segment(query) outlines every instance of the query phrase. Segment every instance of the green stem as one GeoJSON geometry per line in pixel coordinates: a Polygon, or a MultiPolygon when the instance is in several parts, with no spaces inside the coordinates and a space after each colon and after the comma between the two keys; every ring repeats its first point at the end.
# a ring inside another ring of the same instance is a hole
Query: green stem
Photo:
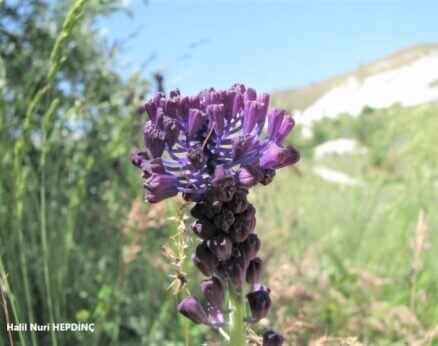
{"type": "Polygon", "coordinates": [[[230,317],[230,346],[246,346],[246,327],[244,319],[245,319],[245,303],[243,299],[241,290],[237,290],[230,284],[230,306],[232,310],[230,317]]]}

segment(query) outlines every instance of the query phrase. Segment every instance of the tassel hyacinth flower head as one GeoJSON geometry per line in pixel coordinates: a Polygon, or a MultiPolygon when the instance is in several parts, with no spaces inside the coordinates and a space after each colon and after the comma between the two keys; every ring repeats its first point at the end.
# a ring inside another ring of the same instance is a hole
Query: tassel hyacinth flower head
{"type": "MultiPolygon", "coordinates": [[[[143,131],[146,150],[132,153],[131,158],[133,164],[139,168],[144,179],[145,197],[148,202],[155,203],[182,193],[184,199],[195,203],[190,212],[196,220],[190,227],[200,241],[192,257],[194,264],[207,279],[201,282],[199,286],[206,305],[193,296],[186,297],[178,306],[178,311],[195,323],[208,325],[214,328],[230,328],[230,345],[245,345],[245,324],[258,321],[267,315],[271,307],[270,289],[259,283],[262,261],[257,255],[261,242],[255,232],[256,220],[254,207],[247,199],[249,189],[258,184],[267,185],[273,180],[277,169],[295,164],[299,159],[299,153],[293,147],[283,145],[294,126],[294,120],[282,109],[276,108],[269,110],[269,94],[258,95],[254,89],[236,83],[230,89],[217,91],[212,88],[202,91],[197,96],[181,96],[179,90],[172,91],[168,98],[161,92],[146,103],[145,108],[150,120],[145,123],[143,131]],[[232,310],[225,306],[226,295],[230,299],[232,310]]],[[[284,338],[272,331],[268,331],[263,337],[263,345],[281,345],[284,338]]]]}

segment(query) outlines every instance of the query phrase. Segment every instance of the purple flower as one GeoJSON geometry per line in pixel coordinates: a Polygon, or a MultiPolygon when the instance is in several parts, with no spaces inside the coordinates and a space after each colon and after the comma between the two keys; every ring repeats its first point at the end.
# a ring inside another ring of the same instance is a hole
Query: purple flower
{"type": "Polygon", "coordinates": [[[199,302],[196,297],[192,296],[188,296],[178,305],[177,310],[182,314],[194,322],[194,323],[199,324],[208,323],[208,318],[206,312],[199,302]]]}
{"type": "Polygon", "coordinates": [[[223,286],[220,280],[215,277],[210,278],[212,279],[205,280],[200,283],[200,289],[207,300],[209,304],[217,308],[221,308],[224,306],[225,298],[225,294],[223,286]]]}
{"type": "Polygon", "coordinates": [[[256,257],[256,258],[252,259],[249,264],[246,273],[246,282],[250,284],[252,288],[257,283],[258,283],[262,266],[262,261],[260,258],[256,257]]]}
{"type": "Polygon", "coordinates": [[[234,84],[230,89],[217,91],[212,88],[201,91],[197,96],[183,97],[178,90],[172,91],[168,98],[160,92],[146,103],[145,108],[150,120],[146,122],[143,129],[146,151],[132,153],[131,159],[134,165],[142,169],[144,178],[149,178],[153,172],[172,177],[173,188],[167,185],[163,193],[161,188],[150,191],[150,184],[145,184],[147,200],[151,202],[157,202],[175,195],[175,191],[183,193],[184,197],[194,200],[202,200],[207,190],[221,202],[230,202],[236,190],[236,184],[246,187],[250,187],[258,183],[270,183],[275,171],[265,169],[276,169],[296,163],[299,159],[298,153],[290,147],[285,148],[281,145],[294,126],[293,119],[285,115],[285,111],[280,109],[269,110],[269,95],[265,94],[258,95],[254,89],[246,88],[240,84],[234,84]],[[266,118],[268,118],[267,134],[264,135],[266,118]],[[152,162],[157,157],[162,160],[152,162]]]}
{"type": "Polygon", "coordinates": [[[252,321],[257,321],[262,318],[266,317],[269,312],[271,305],[271,299],[268,291],[261,289],[261,290],[250,292],[247,296],[247,298],[251,312],[252,316],[252,321]]]}
{"type": "MultiPolygon", "coordinates": [[[[217,328],[226,326],[224,316],[230,311],[224,310],[225,290],[228,286],[242,301],[245,283],[249,283],[249,292],[246,296],[252,317],[245,320],[253,323],[267,315],[271,306],[270,289],[258,283],[263,262],[257,256],[261,243],[255,232],[256,221],[255,208],[247,199],[249,189],[258,184],[267,185],[274,179],[277,169],[295,164],[300,158],[298,151],[283,144],[294,126],[294,121],[283,109],[269,109],[269,94],[258,94],[253,88],[246,88],[241,84],[235,84],[230,89],[217,91],[212,88],[204,90],[195,96],[182,96],[178,89],[170,92],[168,98],[161,92],[146,103],[145,110],[149,117],[143,128],[145,150],[132,152],[131,162],[141,170],[141,176],[145,179],[146,201],[158,202],[181,193],[184,200],[196,202],[189,213],[197,220],[191,225],[192,233],[201,240],[191,258],[201,273],[209,278],[201,282],[199,287],[208,303],[206,310],[194,296],[187,297],[178,306],[178,311],[196,323],[201,323],[217,328]]],[[[268,346],[282,345],[283,338],[274,332],[270,331],[264,334],[263,345],[268,346]]]]}
{"type": "Polygon", "coordinates": [[[282,345],[284,341],[284,337],[272,330],[268,330],[270,331],[265,332],[263,336],[263,342],[262,346],[280,346],[282,345]]]}

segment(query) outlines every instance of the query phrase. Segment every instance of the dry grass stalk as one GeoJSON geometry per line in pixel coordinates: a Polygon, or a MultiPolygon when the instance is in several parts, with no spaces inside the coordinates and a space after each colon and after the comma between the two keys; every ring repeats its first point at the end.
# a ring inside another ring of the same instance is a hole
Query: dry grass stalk
{"type": "Polygon", "coordinates": [[[420,210],[415,229],[415,237],[413,243],[413,250],[414,252],[411,267],[412,270],[411,281],[412,288],[411,289],[410,306],[413,311],[415,309],[417,292],[417,287],[418,277],[423,265],[422,257],[422,253],[429,245],[426,241],[428,234],[428,226],[425,220],[424,210],[420,210]]]}
{"type": "Polygon", "coordinates": [[[362,346],[365,345],[358,341],[356,337],[351,337],[343,338],[324,336],[314,340],[310,341],[309,346],[362,346]]]}
{"type": "Polygon", "coordinates": [[[169,262],[172,272],[169,276],[173,279],[168,288],[175,295],[179,293],[186,286],[187,280],[186,276],[187,274],[184,270],[184,264],[186,257],[185,251],[188,246],[184,239],[187,231],[186,226],[187,215],[182,213],[177,217],[168,218],[170,220],[176,222],[178,225],[176,234],[171,237],[170,243],[163,244],[163,253],[169,262]]]}

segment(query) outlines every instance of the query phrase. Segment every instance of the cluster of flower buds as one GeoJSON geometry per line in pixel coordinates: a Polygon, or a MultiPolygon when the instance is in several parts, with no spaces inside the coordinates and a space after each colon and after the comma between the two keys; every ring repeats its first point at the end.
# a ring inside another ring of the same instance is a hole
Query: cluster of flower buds
{"type": "MultiPolygon", "coordinates": [[[[207,304],[202,303],[194,296],[187,297],[178,306],[178,311],[194,322],[218,328],[226,325],[225,289],[231,285],[234,291],[243,293],[247,284],[246,299],[251,315],[246,317],[246,322],[256,322],[267,315],[271,306],[270,289],[259,283],[262,261],[257,255],[261,243],[255,232],[256,219],[254,206],[247,201],[248,189],[259,183],[267,186],[275,177],[275,170],[296,163],[299,159],[299,153],[290,146],[283,146],[284,141],[294,126],[294,120],[281,109],[268,110],[269,94],[257,95],[256,90],[237,84],[227,90],[217,91],[213,89],[204,90],[194,97],[182,97],[178,90],[171,92],[169,99],[160,93],[145,106],[150,119],[144,126],[144,138],[147,151],[134,152],[131,157],[133,164],[140,168],[145,179],[146,201],[157,202],[181,193],[185,199],[196,203],[190,211],[195,220],[191,227],[192,231],[201,240],[192,257],[194,264],[208,279],[201,282],[199,286],[207,304]]],[[[263,345],[281,345],[284,338],[270,330],[264,336],[263,345]]]]}
{"type": "Polygon", "coordinates": [[[256,90],[237,84],[227,90],[216,91],[212,89],[205,90],[193,97],[183,97],[178,90],[170,92],[170,97],[166,98],[161,92],[146,103],[145,108],[150,120],[145,123],[143,130],[145,144],[147,151],[134,152],[131,157],[133,164],[140,168],[145,179],[146,201],[157,202],[173,196],[180,192],[194,200],[202,199],[208,187],[212,184],[213,174],[217,166],[222,166],[226,170],[231,170],[237,179],[240,186],[248,188],[260,183],[267,184],[273,179],[276,169],[297,163],[300,154],[290,146],[283,146],[284,141],[295,125],[293,119],[285,114],[284,110],[276,108],[268,111],[269,95],[265,94],[257,96],[256,90]]]}

